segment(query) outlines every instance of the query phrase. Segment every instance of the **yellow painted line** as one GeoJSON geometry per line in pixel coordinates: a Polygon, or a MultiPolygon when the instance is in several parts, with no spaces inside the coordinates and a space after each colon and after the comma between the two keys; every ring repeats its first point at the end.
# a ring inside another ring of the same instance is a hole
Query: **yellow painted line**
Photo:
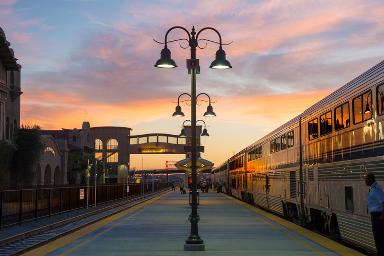
{"type": "Polygon", "coordinates": [[[226,197],[247,208],[285,227],[305,237],[326,248],[340,255],[351,256],[356,256],[365,255],[361,253],[345,246],[314,232],[311,231],[293,223],[275,215],[257,208],[239,200],[232,197],[226,195],[226,197]]]}
{"type": "MultiPolygon", "coordinates": [[[[75,241],[95,231],[101,227],[106,225],[119,219],[127,215],[137,211],[152,203],[160,198],[162,196],[159,196],[129,208],[118,213],[96,222],[92,224],[78,230],[72,233],[68,234],[40,247],[34,249],[23,254],[29,256],[46,255],[75,241]]],[[[95,239],[104,233],[110,230],[120,223],[115,224],[106,230],[99,233],[89,239],[86,240],[74,247],[70,249],[61,255],[67,255],[89,242],[95,239]]]]}

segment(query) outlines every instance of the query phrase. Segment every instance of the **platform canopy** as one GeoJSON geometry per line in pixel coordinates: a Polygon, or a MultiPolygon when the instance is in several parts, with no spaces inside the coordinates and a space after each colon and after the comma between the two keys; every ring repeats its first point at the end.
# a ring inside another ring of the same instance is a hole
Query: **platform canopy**
{"type": "MultiPolygon", "coordinates": [[[[205,159],[201,158],[197,158],[196,164],[197,166],[197,170],[198,172],[207,170],[212,168],[214,164],[211,162],[205,159]]],[[[187,172],[191,172],[191,168],[192,162],[191,158],[188,158],[181,160],[174,164],[179,169],[183,170],[187,172]]]]}

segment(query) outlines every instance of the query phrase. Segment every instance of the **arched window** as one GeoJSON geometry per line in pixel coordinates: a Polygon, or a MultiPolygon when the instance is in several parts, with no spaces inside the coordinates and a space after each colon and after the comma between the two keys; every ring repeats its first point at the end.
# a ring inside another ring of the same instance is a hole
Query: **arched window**
{"type": "Polygon", "coordinates": [[[96,139],[95,142],[95,149],[98,150],[102,150],[103,148],[103,143],[100,139],[96,139]]]}
{"type": "Polygon", "coordinates": [[[117,150],[118,148],[118,141],[115,139],[109,139],[107,143],[107,150],[117,150]]]}
{"type": "Polygon", "coordinates": [[[47,165],[45,169],[44,176],[44,185],[51,185],[51,169],[50,165],[47,165]]]}
{"type": "Polygon", "coordinates": [[[118,152],[114,151],[116,152],[107,152],[107,163],[117,163],[118,161],[118,152]]]}
{"type": "Polygon", "coordinates": [[[56,166],[54,173],[54,185],[61,185],[61,181],[60,172],[59,166],[56,166]]]}

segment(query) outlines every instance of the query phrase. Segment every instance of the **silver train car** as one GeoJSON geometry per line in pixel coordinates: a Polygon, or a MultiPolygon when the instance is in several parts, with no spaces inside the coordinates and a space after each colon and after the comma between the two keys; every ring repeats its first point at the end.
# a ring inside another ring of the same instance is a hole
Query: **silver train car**
{"type": "Polygon", "coordinates": [[[299,115],[244,149],[213,170],[211,178],[214,184],[220,184],[225,192],[251,204],[264,208],[300,224],[314,228],[319,231],[338,237],[342,240],[371,252],[375,250],[370,218],[367,212],[367,198],[368,188],[364,182],[363,177],[366,172],[374,173],[379,183],[383,186],[384,174],[384,60],[309,108],[299,115]]]}

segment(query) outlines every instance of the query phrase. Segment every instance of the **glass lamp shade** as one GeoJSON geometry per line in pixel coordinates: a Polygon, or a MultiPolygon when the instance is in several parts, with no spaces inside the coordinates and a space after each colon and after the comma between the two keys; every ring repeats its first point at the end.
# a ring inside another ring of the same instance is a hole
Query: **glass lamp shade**
{"type": "Polygon", "coordinates": [[[233,68],[228,60],[226,60],[226,56],[225,52],[221,47],[216,53],[216,59],[211,63],[210,68],[217,69],[222,69],[233,68]]]}
{"type": "Polygon", "coordinates": [[[178,107],[177,105],[175,111],[172,116],[175,117],[179,116],[183,117],[184,115],[184,114],[181,110],[181,106],[178,105],[178,107]]]}
{"type": "Polygon", "coordinates": [[[212,105],[209,105],[207,108],[207,110],[204,114],[205,117],[213,117],[217,115],[213,112],[213,108],[212,105]]]}
{"type": "Polygon", "coordinates": [[[154,66],[160,68],[173,68],[177,67],[176,63],[175,62],[171,57],[171,53],[169,49],[168,48],[164,48],[161,52],[161,58],[156,62],[154,66]]]}
{"type": "Polygon", "coordinates": [[[209,135],[206,128],[204,128],[202,134],[201,132],[201,136],[209,136],[209,135]]]}
{"type": "Polygon", "coordinates": [[[186,133],[184,128],[183,128],[180,133],[179,137],[186,137],[186,133]]]}
{"type": "Polygon", "coordinates": [[[366,114],[370,113],[370,107],[367,101],[366,105],[364,114],[365,113],[366,114]]]}

